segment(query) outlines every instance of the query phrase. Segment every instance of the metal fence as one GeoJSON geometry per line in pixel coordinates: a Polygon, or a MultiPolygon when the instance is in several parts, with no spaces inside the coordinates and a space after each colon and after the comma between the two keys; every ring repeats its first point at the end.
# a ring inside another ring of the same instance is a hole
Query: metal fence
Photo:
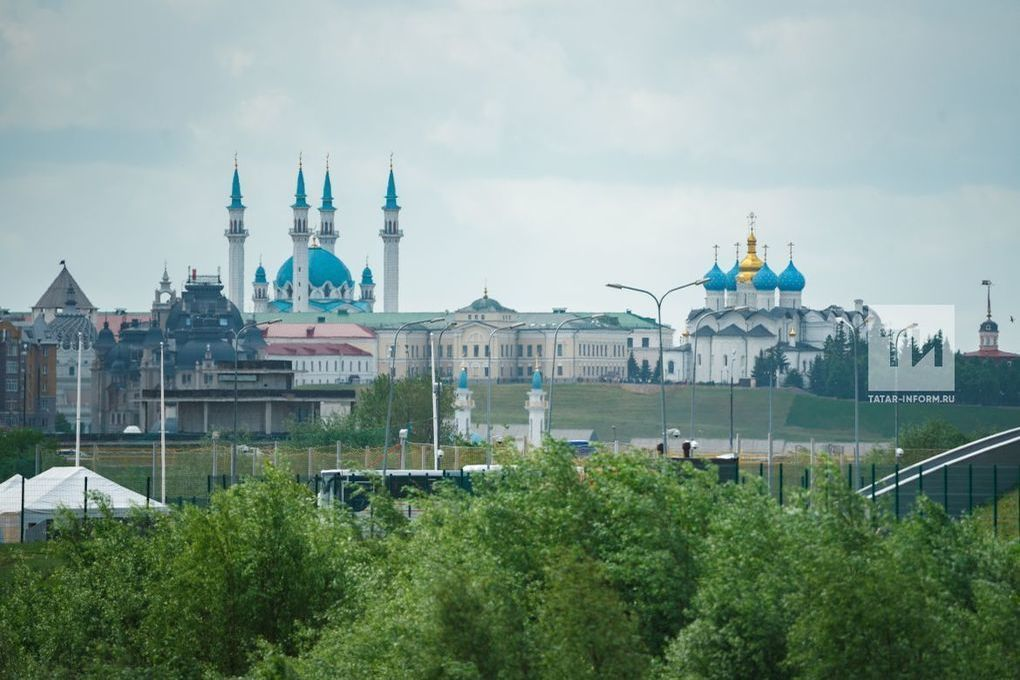
{"type": "MultiPolygon", "coordinates": [[[[885,508],[900,519],[913,511],[921,494],[941,506],[947,513],[957,517],[977,512],[986,514],[995,534],[1020,537],[1020,465],[943,465],[927,472],[922,465],[907,471],[899,464],[864,464],[858,470],[850,463],[839,467],[842,482],[850,489],[856,488],[866,499],[885,508]]],[[[744,483],[753,478],[763,479],[781,506],[795,500],[801,492],[813,488],[824,469],[810,464],[784,463],[773,464],[770,472],[766,462],[742,461],[740,465],[740,480],[744,483]]]]}

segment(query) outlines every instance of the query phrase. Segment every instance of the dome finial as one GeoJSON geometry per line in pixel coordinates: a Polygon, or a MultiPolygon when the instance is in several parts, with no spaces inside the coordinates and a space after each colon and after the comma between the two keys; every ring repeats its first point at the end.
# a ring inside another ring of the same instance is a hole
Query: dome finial
{"type": "Polygon", "coordinates": [[[790,261],[792,261],[792,257],[794,242],[793,243],[792,241],[787,244],[789,252],[789,257],[790,261]]]}
{"type": "Polygon", "coordinates": [[[299,170],[301,170],[303,166],[303,151],[299,151],[299,170]]]}
{"type": "Polygon", "coordinates": [[[986,318],[990,321],[992,317],[991,313],[990,298],[990,289],[992,285],[993,285],[991,281],[986,279],[987,280],[982,280],[981,285],[986,286],[987,296],[987,313],[986,318]]]}
{"type": "Polygon", "coordinates": [[[238,167],[238,155],[237,151],[235,151],[234,156],[234,165],[235,171],[238,167]]]}
{"type": "Polygon", "coordinates": [[[718,254],[719,248],[718,244],[714,244],[716,245],[713,245],[714,255],[714,262],[718,264],[718,254]]]}
{"type": "Polygon", "coordinates": [[[391,172],[393,169],[393,157],[394,155],[392,151],[391,152],[389,156],[389,168],[391,172]]]}
{"type": "Polygon", "coordinates": [[[767,254],[769,246],[767,244],[763,244],[763,259],[766,263],[767,261],[767,254]]]}
{"type": "Polygon", "coordinates": [[[326,153],[325,162],[325,167],[327,174],[329,171],[329,156],[330,156],[329,152],[326,153]]]}
{"type": "Polygon", "coordinates": [[[749,224],[750,234],[754,234],[756,223],[756,215],[752,210],[747,216],[749,224]]]}

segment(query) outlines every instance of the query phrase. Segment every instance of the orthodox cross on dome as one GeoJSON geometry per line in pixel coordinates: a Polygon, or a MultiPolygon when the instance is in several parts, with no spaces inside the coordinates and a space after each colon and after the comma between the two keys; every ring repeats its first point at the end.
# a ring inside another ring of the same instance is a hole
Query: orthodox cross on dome
{"type": "Polygon", "coordinates": [[[792,261],[792,254],[793,250],[794,242],[791,241],[786,244],[788,247],[790,260],[792,261]]]}
{"type": "Polygon", "coordinates": [[[717,264],[718,260],[718,254],[719,246],[720,245],[717,244],[713,245],[714,255],[714,260],[717,264]]]}
{"type": "Polygon", "coordinates": [[[987,291],[987,319],[991,320],[990,294],[990,289],[993,284],[990,280],[982,280],[981,285],[985,286],[987,291]]]}
{"type": "Polygon", "coordinates": [[[735,249],[736,259],[739,260],[739,255],[740,243],[739,241],[734,243],[735,249]]]}
{"type": "Polygon", "coordinates": [[[767,261],[767,254],[769,246],[765,243],[763,246],[763,255],[764,261],[768,262],[767,261]]]}
{"type": "Polygon", "coordinates": [[[756,224],[756,220],[757,216],[752,210],[747,217],[749,224],[750,230],[753,234],[756,224]]]}

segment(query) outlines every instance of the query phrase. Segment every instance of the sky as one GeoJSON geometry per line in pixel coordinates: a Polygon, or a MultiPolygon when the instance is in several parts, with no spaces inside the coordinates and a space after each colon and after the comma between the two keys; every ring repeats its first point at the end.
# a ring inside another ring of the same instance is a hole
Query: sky
{"type": "MultiPolygon", "coordinates": [[[[28,310],[58,272],[62,259],[96,306],[147,310],[165,262],[178,288],[189,268],[226,274],[227,196],[236,152],[247,212],[246,277],[249,282],[261,258],[271,278],[290,252],[289,223],[300,153],[311,199],[320,195],[327,153],[337,208],[338,253],[357,278],[366,260],[382,280],[381,206],[392,152],[401,210],[401,310],[456,310],[487,290],[515,310],[624,310],[655,314],[650,298],[604,287],[610,281],[661,291],[697,279],[712,266],[714,244],[727,270],[753,211],[773,269],[785,268],[789,242],[806,281],[804,304],[953,304],[960,348],[975,349],[986,300],[981,281],[990,278],[1001,347],[1020,352],[1018,258],[1020,232],[1020,2],[907,2],[755,3],[464,0],[460,2],[221,2],[213,0],[84,3],[0,1],[0,307],[28,310]]],[[[678,328],[704,295],[694,288],[672,294],[663,306],[664,321],[678,328]]]]}

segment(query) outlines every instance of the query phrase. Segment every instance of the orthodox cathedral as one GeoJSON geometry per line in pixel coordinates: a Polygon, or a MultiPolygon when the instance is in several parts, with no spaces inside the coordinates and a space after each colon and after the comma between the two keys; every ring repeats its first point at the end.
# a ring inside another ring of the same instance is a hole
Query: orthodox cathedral
{"type": "MultiPolygon", "coordinates": [[[[308,226],[308,213],[312,207],[307,201],[302,163],[299,161],[292,225],[289,231],[293,246],[292,255],[284,261],[271,282],[261,261],[252,282],[253,312],[299,313],[304,312],[358,313],[375,311],[375,280],[367,262],[356,285],[350,269],[334,252],[339,235],[334,223],[335,209],[327,158],[317,231],[308,226]]],[[[228,298],[240,310],[244,310],[244,242],[249,233],[245,227],[239,172],[235,161],[226,235],[228,243],[228,298]]],[[[384,207],[384,227],[379,233],[384,243],[384,312],[397,312],[399,293],[399,242],[403,235],[399,225],[399,213],[393,168],[391,160],[384,207]]]]}
{"type": "MultiPolygon", "coordinates": [[[[748,381],[754,368],[754,359],[764,350],[779,344],[789,361],[789,369],[795,369],[805,376],[814,358],[821,354],[825,339],[836,334],[841,325],[845,331],[861,326],[868,314],[868,308],[858,299],[852,311],[833,305],[820,310],[803,306],[802,296],[807,281],[793,261],[793,243],[788,243],[789,260],[778,275],[768,262],[768,245],[763,248],[764,259],[757,254],[756,215],[750,213],[745,257],[740,258],[740,242],[736,243],[737,254],[733,266],[725,273],[718,263],[718,246],[716,246],[716,261],[704,277],[705,301],[703,307],[692,310],[687,317],[687,330],[683,333],[686,343],[671,351],[679,354],[679,364],[687,370],[673,379],[715,383],[748,381]]],[[[780,375],[779,384],[783,383],[786,376],[780,375]]]]}

